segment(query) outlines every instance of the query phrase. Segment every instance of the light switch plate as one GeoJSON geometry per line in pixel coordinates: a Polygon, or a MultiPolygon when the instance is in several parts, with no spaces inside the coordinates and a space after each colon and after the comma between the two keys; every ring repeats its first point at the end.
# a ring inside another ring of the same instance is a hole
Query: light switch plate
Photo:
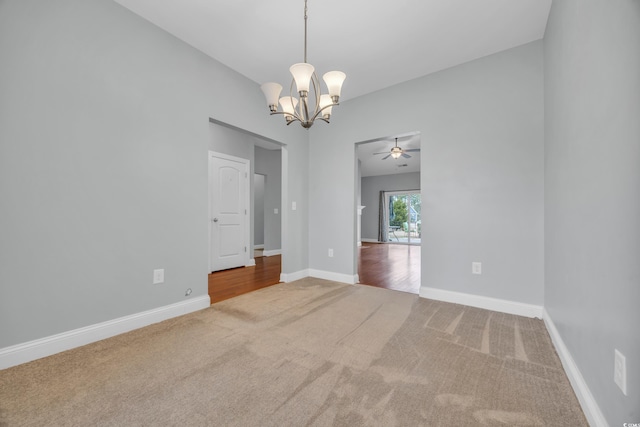
{"type": "Polygon", "coordinates": [[[482,263],[480,262],[472,262],[472,274],[479,275],[483,274],[482,273],[482,263]]]}
{"type": "Polygon", "coordinates": [[[627,378],[626,369],[626,359],[624,355],[616,349],[614,351],[614,381],[622,391],[625,396],[627,395],[627,391],[626,376],[627,378]]]}

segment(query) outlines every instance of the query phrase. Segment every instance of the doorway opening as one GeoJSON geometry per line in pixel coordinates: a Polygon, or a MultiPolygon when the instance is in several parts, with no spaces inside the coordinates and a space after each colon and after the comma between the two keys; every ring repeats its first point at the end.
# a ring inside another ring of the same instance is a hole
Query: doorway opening
{"type": "Polygon", "coordinates": [[[210,212],[209,245],[210,249],[208,283],[210,299],[213,303],[280,282],[285,240],[282,235],[284,231],[282,224],[286,219],[282,207],[286,199],[287,159],[286,146],[278,142],[210,118],[210,129],[209,152],[245,164],[245,168],[234,173],[230,167],[220,174],[216,166],[209,164],[210,178],[209,186],[210,212]],[[237,213],[246,223],[243,229],[222,228],[222,217],[231,213],[237,213]],[[234,252],[242,257],[243,261],[221,267],[214,262],[219,253],[234,252]],[[236,195],[236,181],[246,182],[247,188],[244,193],[236,195]],[[222,176],[218,183],[211,179],[211,175],[222,176]],[[260,250],[260,257],[256,257],[256,248],[260,250]],[[244,204],[238,203],[239,199],[247,200],[244,204]]]}
{"type": "Polygon", "coordinates": [[[418,294],[420,289],[420,277],[422,234],[422,201],[420,173],[421,159],[421,139],[419,131],[355,143],[356,156],[355,173],[356,177],[355,194],[356,228],[354,248],[356,255],[359,284],[368,285],[418,294]]]}

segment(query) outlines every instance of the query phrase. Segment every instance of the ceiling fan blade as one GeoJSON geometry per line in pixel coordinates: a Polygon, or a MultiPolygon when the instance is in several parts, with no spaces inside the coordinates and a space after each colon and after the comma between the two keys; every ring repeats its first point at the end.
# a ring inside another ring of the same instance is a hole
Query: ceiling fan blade
{"type": "Polygon", "coordinates": [[[402,151],[409,152],[418,152],[421,150],[418,148],[416,149],[410,149],[404,150],[402,151]]]}
{"type": "Polygon", "coordinates": [[[403,152],[402,155],[402,157],[407,158],[411,158],[412,156],[407,154],[403,152]]]}
{"type": "Polygon", "coordinates": [[[390,153],[387,151],[385,152],[383,152],[373,153],[373,155],[388,154],[390,153]]]}
{"type": "Polygon", "coordinates": [[[392,154],[388,154],[388,155],[382,158],[382,160],[384,160],[390,157],[391,155],[392,154]]]}

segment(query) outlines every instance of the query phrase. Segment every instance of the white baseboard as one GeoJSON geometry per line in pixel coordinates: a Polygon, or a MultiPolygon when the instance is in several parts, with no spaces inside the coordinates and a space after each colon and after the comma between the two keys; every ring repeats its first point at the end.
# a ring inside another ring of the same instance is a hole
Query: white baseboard
{"type": "Polygon", "coordinates": [[[543,314],[543,307],[540,306],[505,300],[482,296],[451,291],[426,287],[420,287],[420,297],[471,306],[505,313],[518,315],[533,318],[533,317],[542,318],[543,314]]]}
{"type": "Polygon", "coordinates": [[[379,240],[375,239],[362,238],[361,241],[361,242],[372,243],[379,243],[379,240]]]}
{"type": "Polygon", "coordinates": [[[263,251],[263,255],[267,257],[271,256],[280,255],[282,254],[282,250],[280,249],[276,249],[272,250],[265,250],[263,251]]]}
{"type": "Polygon", "coordinates": [[[4,369],[64,351],[104,339],[168,319],[206,308],[210,306],[210,297],[206,295],[185,301],[103,322],[24,343],[0,349],[0,369],[4,369]]]}
{"type": "Polygon", "coordinates": [[[254,249],[264,249],[264,244],[256,244],[255,246],[254,244],[254,249]]]}
{"type": "Polygon", "coordinates": [[[281,282],[290,282],[307,277],[312,277],[344,283],[350,284],[354,284],[358,283],[358,275],[349,275],[313,269],[307,269],[296,272],[286,274],[281,272],[280,279],[281,282]]]}
{"type": "Polygon", "coordinates": [[[304,269],[296,272],[290,273],[281,273],[280,278],[280,282],[282,282],[286,283],[295,281],[309,276],[309,272],[308,269],[304,269]]]}
{"type": "Polygon", "coordinates": [[[255,258],[251,258],[245,266],[245,267],[249,267],[254,266],[256,265],[255,258]]]}
{"type": "Polygon", "coordinates": [[[601,411],[573,358],[562,338],[553,321],[547,311],[543,308],[543,318],[550,336],[574,391],[580,403],[582,409],[591,427],[610,427],[601,411]]]}
{"type": "Polygon", "coordinates": [[[358,281],[358,275],[351,275],[332,272],[313,269],[309,269],[309,276],[343,283],[352,284],[356,284],[358,281]]]}

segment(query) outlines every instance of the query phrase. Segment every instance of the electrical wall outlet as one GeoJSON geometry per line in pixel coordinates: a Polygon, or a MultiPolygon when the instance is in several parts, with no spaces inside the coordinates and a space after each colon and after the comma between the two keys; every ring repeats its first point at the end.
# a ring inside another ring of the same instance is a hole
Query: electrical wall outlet
{"type": "Polygon", "coordinates": [[[157,269],[153,270],[153,284],[160,284],[164,282],[164,269],[157,269]]]}
{"type": "Polygon", "coordinates": [[[472,274],[479,275],[483,274],[482,273],[482,263],[480,262],[472,262],[472,274]]]}
{"type": "Polygon", "coordinates": [[[278,214],[278,208],[274,208],[274,214],[278,214]]]}
{"type": "Polygon", "coordinates": [[[626,369],[626,359],[624,355],[616,349],[614,349],[614,381],[622,391],[625,396],[627,395],[627,385],[626,376],[627,378],[626,369]]]}
{"type": "Polygon", "coordinates": [[[297,204],[294,200],[292,203],[292,209],[293,211],[297,210],[297,204]]]}
{"type": "Polygon", "coordinates": [[[329,257],[333,257],[334,256],[334,252],[332,248],[329,248],[328,251],[328,255],[329,257]]]}

